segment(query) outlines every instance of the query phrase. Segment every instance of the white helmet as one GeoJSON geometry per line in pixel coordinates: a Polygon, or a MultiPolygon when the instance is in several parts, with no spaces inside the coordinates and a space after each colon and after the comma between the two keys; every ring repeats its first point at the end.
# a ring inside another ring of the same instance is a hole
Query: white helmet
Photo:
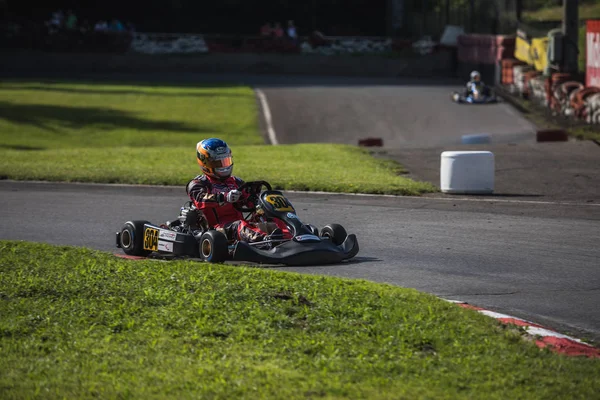
{"type": "Polygon", "coordinates": [[[475,70],[471,72],[470,76],[471,80],[474,80],[479,81],[481,78],[481,76],[479,72],[475,70]]]}

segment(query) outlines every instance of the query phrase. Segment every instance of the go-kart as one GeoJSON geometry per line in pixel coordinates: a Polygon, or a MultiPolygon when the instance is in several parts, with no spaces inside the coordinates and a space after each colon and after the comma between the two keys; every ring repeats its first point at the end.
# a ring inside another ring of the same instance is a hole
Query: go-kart
{"type": "Polygon", "coordinates": [[[481,87],[477,85],[473,85],[469,93],[465,95],[465,94],[454,91],[451,95],[452,100],[458,103],[481,104],[486,104],[495,103],[498,101],[496,96],[489,88],[485,87],[481,87]]]}
{"type": "Polygon", "coordinates": [[[306,265],[316,265],[336,263],[350,259],[358,253],[359,247],[356,236],[348,233],[340,224],[325,225],[320,231],[316,226],[302,223],[290,201],[280,191],[274,190],[267,181],[251,181],[243,184],[237,189],[243,193],[241,201],[234,203],[234,207],[240,211],[246,220],[260,224],[272,224],[275,219],[283,222],[291,235],[266,235],[263,241],[253,242],[237,241],[229,242],[224,233],[209,226],[202,212],[189,201],[181,209],[177,220],[159,225],[140,220],[127,221],[116,235],[116,246],[130,256],[150,257],[156,255],[198,258],[205,262],[220,263],[227,261],[238,261],[265,264],[306,265]],[[264,186],[267,190],[261,191],[264,186]]]}

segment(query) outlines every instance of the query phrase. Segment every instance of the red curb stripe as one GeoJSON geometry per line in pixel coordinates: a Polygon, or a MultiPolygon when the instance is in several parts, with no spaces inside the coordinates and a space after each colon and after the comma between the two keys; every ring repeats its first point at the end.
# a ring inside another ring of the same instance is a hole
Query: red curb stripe
{"type": "MultiPolygon", "coordinates": [[[[528,328],[540,328],[550,333],[541,339],[536,340],[536,345],[540,348],[544,348],[548,347],[551,351],[568,356],[586,356],[592,358],[600,358],[600,349],[588,344],[583,343],[567,338],[558,336],[566,336],[544,327],[518,318],[510,317],[501,317],[485,314],[484,314],[505,324],[511,324],[528,328]],[[555,333],[557,336],[551,336],[555,333]]],[[[475,310],[480,312],[485,311],[494,314],[498,314],[480,307],[473,306],[465,302],[457,302],[453,302],[462,308],[475,310]]],[[[528,331],[528,335],[531,337],[535,336],[539,337],[539,335],[528,331]]]]}
{"type": "Polygon", "coordinates": [[[473,306],[469,304],[465,303],[458,303],[458,307],[459,306],[463,308],[475,310],[479,311],[484,309],[479,307],[473,306]]]}
{"type": "Polygon", "coordinates": [[[524,320],[516,318],[498,318],[499,321],[506,324],[511,324],[524,327],[536,327],[544,329],[547,329],[543,327],[543,326],[528,322],[524,320]]]}
{"type": "Polygon", "coordinates": [[[550,350],[554,352],[571,356],[586,356],[592,358],[600,358],[600,350],[585,344],[579,343],[569,339],[550,336],[548,336],[536,341],[536,345],[540,348],[550,347],[550,350]]]}

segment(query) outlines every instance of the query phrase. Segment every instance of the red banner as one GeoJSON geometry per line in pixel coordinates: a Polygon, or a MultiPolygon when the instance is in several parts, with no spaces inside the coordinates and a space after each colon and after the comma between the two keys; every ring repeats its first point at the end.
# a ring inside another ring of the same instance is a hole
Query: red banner
{"type": "Polygon", "coordinates": [[[586,28],[586,86],[593,86],[600,87],[600,20],[588,20],[586,28]]]}

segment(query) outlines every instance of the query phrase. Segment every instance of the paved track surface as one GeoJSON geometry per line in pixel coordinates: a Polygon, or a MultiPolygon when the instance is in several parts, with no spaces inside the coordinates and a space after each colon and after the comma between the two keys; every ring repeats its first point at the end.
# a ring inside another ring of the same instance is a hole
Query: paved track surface
{"type": "Polygon", "coordinates": [[[257,84],[267,96],[273,118],[273,125],[280,143],[321,142],[357,144],[359,139],[369,137],[383,138],[385,147],[406,149],[460,144],[462,135],[487,133],[497,144],[534,138],[535,128],[508,104],[494,104],[481,107],[456,104],[450,101],[450,92],[461,88],[454,82],[398,79],[394,81],[356,81],[348,85],[327,81],[320,83],[316,81],[306,85],[285,86],[281,84],[257,84]]]}
{"type": "MultiPolygon", "coordinates": [[[[357,233],[361,249],[355,262],[335,266],[281,267],[281,270],[366,279],[414,288],[450,299],[462,300],[484,307],[541,323],[565,333],[600,341],[600,319],[597,307],[600,302],[600,275],[598,271],[600,232],[600,207],[525,203],[521,204],[485,201],[384,197],[290,193],[290,198],[302,220],[320,225],[339,221],[351,232],[357,233]]],[[[167,188],[72,184],[28,183],[0,181],[0,218],[3,222],[0,239],[15,239],[81,246],[116,252],[114,234],[125,220],[146,219],[159,223],[174,218],[186,198],[184,187],[167,188]]]]}
{"type": "MultiPolygon", "coordinates": [[[[461,134],[491,133],[498,168],[495,197],[434,195],[426,198],[407,198],[301,194],[289,194],[303,220],[320,225],[338,221],[360,237],[361,251],[355,262],[346,265],[281,269],[367,279],[410,287],[539,322],[565,333],[600,341],[600,273],[600,222],[598,160],[600,148],[592,144],[536,145],[533,141],[534,128],[506,104],[472,107],[450,103],[449,93],[461,86],[454,80],[389,80],[336,78],[244,76],[158,75],[121,75],[107,77],[113,81],[167,81],[182,84],[232,82],[251,84],[266,94],[279,144],[322,141],[355,144],[360,137],[383,137],[386,146],[380,156],[391,157],[405,164],[413,177],[439,184],[439,153],[444,150],[468,149],[459,145],[461,134]]],[[[163,188],[17,183],[0,181],[0,239],[22,239],[114,250],[114,233],[126,219],[149,219],[158,222],[173,218],[185,198],[183,188],[163,188]]]]}

